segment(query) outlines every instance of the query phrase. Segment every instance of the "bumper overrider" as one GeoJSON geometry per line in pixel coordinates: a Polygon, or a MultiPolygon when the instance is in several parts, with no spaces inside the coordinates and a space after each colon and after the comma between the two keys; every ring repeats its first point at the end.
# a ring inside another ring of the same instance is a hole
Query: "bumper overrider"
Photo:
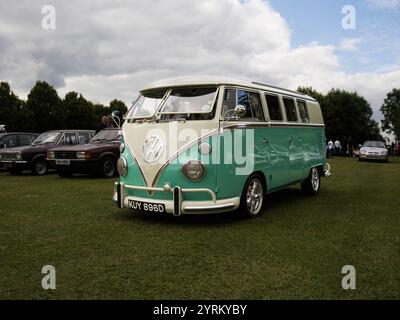
{"type": "Polygon", "coordinates": [[[164,204],[166,213],[171,213],[175,216],[179,216],[182,214],[194,214],[217,213],[235,210],[239,207],[240,201],[240,197],[230,198],[229,199],[217,200],[215,192],[206,188],[190,188],[192,189],[181,188],[178,186],[172,187],[167,184],[162,188],[137,186],[125,184],[121,182],[115,182],[113,200],[119,208],[130,208],[129,201],[132,200],[142,202],[150,202],[156,204],[164,204]],[[151,192],[158,192],[173,193],[173,200],[163,200],[153,199],[131,196],[127,195],[126,190],[137,190],[151,192]],[[207,201],[189,201],[183,200],[183,193],[208,193],[211,199],[207,201]]]}

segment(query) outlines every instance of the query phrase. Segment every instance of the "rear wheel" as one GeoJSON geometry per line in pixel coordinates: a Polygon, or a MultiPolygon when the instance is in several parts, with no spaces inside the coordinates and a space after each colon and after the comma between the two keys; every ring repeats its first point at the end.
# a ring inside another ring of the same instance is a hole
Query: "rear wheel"
{"type": "Polygon", "coordinates": [[[34,174],[39,175],[43,175],[47,173],[48,169],[46,162],[44,159],[38,159],[33,162],[33,168],[32,170],[34,174]]]}
{"type": "Polygon", "coordinates": [[[246,182],[242,193],[240,207],[240,213],[246,218],[253,218],[257,217],[261,214],[261,210],[263,205],[264,195],[264,186],[262,177],[258,174],[254,174],[248,178],[246,182]]]}
{"type": "Polygon", "coordinates": [[[116,165],[114,159],[110,158],[106,158],[102,160],[101,160],[99,168],[99,174],[104,177],[110,178],[116,175],[116,165]]]}
{"type": "Polygon", "coordinates": [[[301,185],[303,192],[304,192],[308,195],[316,195],[319,193],[320,189],[320,174],[319,169],[315,167],[311,169],[308,177],[301,185]]]}

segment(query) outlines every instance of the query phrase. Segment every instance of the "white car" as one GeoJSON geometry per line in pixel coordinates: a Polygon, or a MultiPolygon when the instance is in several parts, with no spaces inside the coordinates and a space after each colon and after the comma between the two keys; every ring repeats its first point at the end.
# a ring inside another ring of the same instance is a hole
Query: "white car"
{"type": "Polygon", "coordinates": [[[384,143],[379,141],[366,141],[360,149],[359,152],[359,161],[368,160],[377,160],[385,162],[388,162],[388,151],[384,143]]]}

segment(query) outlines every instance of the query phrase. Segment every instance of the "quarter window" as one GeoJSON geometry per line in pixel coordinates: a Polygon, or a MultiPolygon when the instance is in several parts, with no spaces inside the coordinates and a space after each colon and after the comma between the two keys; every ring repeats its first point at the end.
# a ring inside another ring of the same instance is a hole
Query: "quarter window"
{"type": "Polygon", "coordinates": [[[273,121],[281,121],[283,120],[282,113],[280,106],[279,97],[275,95],[265,94],[267,95],[265,95],[269,112],[270,120],[273,121]]]}
{"type": "Polygon", "coordinates": [[[294,99],[290,98],[283,98],[283,100],[286,112],[287,120],[287,121],[292,122],[297,122],[298,120],[294,99]]]}
{"type": "Polygon", "coordinates": [[[297,103],[299,111],[300,116],[303,123],[309,123],[309,117],[307,107],[305,102],[297,100],[297,103]]]}
{"type": "Polygon", "coordinates": [[[245,90],[227,89],[224,93],[223,105],[222,110],[222,116],[227,115],[232,117],[233,113],[227,113],[227,111],[234,110],[237,105],[241,105],[245,107],[246,113],[238,118],[234,118],[230,120],[250,121],[255,122],[264,121],[264,118],[260,96],[258,93],[246,91],[245,90]]]}

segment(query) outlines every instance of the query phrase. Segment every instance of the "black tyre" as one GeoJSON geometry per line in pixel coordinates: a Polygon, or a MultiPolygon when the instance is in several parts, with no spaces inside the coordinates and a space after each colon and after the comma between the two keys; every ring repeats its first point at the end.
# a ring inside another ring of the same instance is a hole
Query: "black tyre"
{"type": "Polygon", "coordinates": [[[242,216],[249,219],[251,218],[255,218],[261,215],[262,211],[262,208],[264,200],[264,179],[258,174],[252,174],[247,180],[244,186],[243,193],[242,191],[241,201],[239,209],[242,216]]]}
{"type": "Polygon", "coordinates": [[[99,175],[103,177],[110,178],[114,177],[117,171],[116,170],[116,163],[114,159],[110,158],[105,158],[100,161],[99,170],[99,175]]]}
{"type": "Polygon", "coordinates": [[[303,192],[308,195],[317,195],[320,191],[321,179],[319,169],[315,167],[311,169],[308,177],[301,185],[303,192]]]}
{"type": "Polygon", "coordinates": [[[36,175],[44,175],[47,173],[48,169],[47,163],[46,163],[45,159],[38,159],[34,161],[32,165],[32,172],[36,175]]]}

